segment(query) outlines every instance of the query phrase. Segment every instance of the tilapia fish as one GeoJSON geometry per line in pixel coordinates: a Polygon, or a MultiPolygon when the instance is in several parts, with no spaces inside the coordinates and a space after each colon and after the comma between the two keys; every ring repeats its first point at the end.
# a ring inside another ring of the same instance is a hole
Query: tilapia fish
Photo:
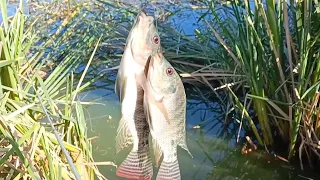
{"type": "Polygon", "coordinates": [[[153,168],[149,152],[149,144],[148,139],[150,131],[144,112],[143,105],[144,90],[137,84],[136,77],[140,74],[144,74],[144,70],[146,63],[150,56],[158,52],[160,47],[160,38],[157,30],[154,24],[154,17],[146,15],[146,13],[142,11],[137,16],[135,20],[126,42],[125,50],[120,63],[115,85],[115,91],[121,103],[121,117],[117,131],[116,142],[116,153],[117,153],[133,143],[133,148],[129,154],[119,167],[116,173],[117,176],[131,179],[151,179],[153,175],[153,168]]]}
{"type": "Polygon", "coordinates": [[[177,147],[179,146],[186,150],[190,155],[192,157],[186,143],[186,96],[183,84],[179,76],[175,70],[165,58],[162,53],[157,53],[150,59],[146,66],[147,81],[143,80],[139,82],[143,88],[145,93],[144,96],[144,106],[152,137],[152,142],[156,161],[158,164],[163,154],[163,160],[161,163],[157,176],[157,180],[177,180],[181,179],[177,155],[177,147]],[[163,104],[163,105],[167,112],[167,118],[159,108],[158,103],[163,104]]]}

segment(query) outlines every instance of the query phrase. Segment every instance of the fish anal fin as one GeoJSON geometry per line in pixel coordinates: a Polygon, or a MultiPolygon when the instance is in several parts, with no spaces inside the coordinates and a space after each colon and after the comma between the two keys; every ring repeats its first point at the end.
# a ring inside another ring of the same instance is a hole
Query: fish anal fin
{"type": "Polygon", "coordinates": [[[188,153],[191,157],[192,159],[193,157],[193,156],[190,151],[186,143],[185,137],[184,140],[178,144],[181,148],[188,152],[188,153]]]}
{"type": "Polygon", "coordinates": [[[156,139],[155,140],[152,136],[152,146],[155,158],[155,162],[157,167],[159,166],[162,155],[162,153],[163,153],[161,148],[159,144],[156,139]]]}
{"type": "Polygon", "coordinates": [[[133,144],[133,138],[130,132],[127,122],[123,117],[121,117],[117,131],[117,135],[115,140],[116,142],[116,154],[120,152],[123,149],[127,147],[132,144],[133,144]]]}

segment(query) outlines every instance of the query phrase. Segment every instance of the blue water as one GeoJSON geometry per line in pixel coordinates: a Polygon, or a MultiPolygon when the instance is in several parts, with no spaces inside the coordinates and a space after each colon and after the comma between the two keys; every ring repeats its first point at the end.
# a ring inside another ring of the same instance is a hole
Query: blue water
{"type": "MultiPolygon", "coordinates": [[[[16,12],[19,6],[19,4],[15,3],[8,3],[7,7],[8,17],[9,17],[13,16],[16,12]]],[[[28,5],[27,0],[23,0],[24,5],[25,5],[23,9],[23,13],[27,15],[29,14],[29,9],[28,5]]],[[[3,22],[2,13],[0,13],[0,23],[2,23],[3,22]]]]}

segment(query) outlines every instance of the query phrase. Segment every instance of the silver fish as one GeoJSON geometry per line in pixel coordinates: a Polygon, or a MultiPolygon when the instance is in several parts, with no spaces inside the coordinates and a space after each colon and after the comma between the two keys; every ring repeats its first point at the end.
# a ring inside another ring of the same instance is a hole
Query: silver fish
{"type": "Polygon", "coordinates": [[[160,51],[160,38],[157,30],[154,24],[154,18],[151,16],[147,16],[145,12],[141,11],[137,16],[127,39],[125,50],[120,63],[115,85],[115,91],[121,103],[121,117],[117,131],[116,142],[116,153],[132,144],[133,144],[133,148],[127,157],[122,163],[117,170],[116,175],[120,177],[131,179],[151,179],[153,175],[153,168],[150,157],[148,137],[150,132],[148,124],[144,113],[143,104],[144,90],[137,84],[136,77],[140,74],[144,74],[144,70],[146,63],[150,56],[160,51]]]}
{"type": "Polygon", "coordinates": [[[192,158],[193,157],[188,148],[186,142],[186,96],[183,84],[179,76],[173,67],[165,58],[162,53],[154,54],[148,63],[146,80],[139,81],[145,92],[144,97],[144,106],[152,137],[152,142],[157,165],[159,162],[163,154],[163,160],[160,166],[157,176],[157,180],[177,180],[181,179],[179,165],[177,155],[177,147],[179,146],[186,150],[192,158]],[[157,104],[163,104],[167,112],[167,119],[157,104]]]}

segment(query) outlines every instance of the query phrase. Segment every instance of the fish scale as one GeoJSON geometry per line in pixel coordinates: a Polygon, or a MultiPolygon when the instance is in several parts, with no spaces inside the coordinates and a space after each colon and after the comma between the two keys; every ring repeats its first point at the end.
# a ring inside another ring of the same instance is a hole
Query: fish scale
{"type": "Polygon", "coordinates": [[[144,97],[144,105],[153,141],[153,146],[156,162],[160,161],[160,158],[163,154],[163,158],[156,178],[158,180],[179,180],[181,179],[177,153],[177,147],[179,146],[186,150],[192,158],[192,156],[186,144],[186,132],[185,128],[186,122],[186,94],[181,79],[172,66],[165,58],[161,52],[151,57],[148,69],[146,83],[142,84],[142,86],[145,92],[144,97]],[[167,113],[167,118],[165,115],[158,107],[157,102],[164,106],[167,113]]]}
{"type": "Polygon", "coordinates": [[[157,30],[154,24],[154,19],[152,16],[148,16],[142,11],[137,16],[127,38],[125,49],[119,67],[115,84],[115,93],[117,94],[121,104],[121,117],[117,131],[116,142],[116,153],[132,144],[133,146],[130,152],[126,158],[117,169],[116,174],[117,176],[131,179],[150,179],[153,175],[153,169],[149,149],[148,137],[150,132],[148,123],[147,123],[143,108],[143,98],[144,94],[142,88],[137,83],[138,80],[136,76],[144,73],[145,66],[150,56],[159,51],[160,47],[160,38],[157,30]]]}

